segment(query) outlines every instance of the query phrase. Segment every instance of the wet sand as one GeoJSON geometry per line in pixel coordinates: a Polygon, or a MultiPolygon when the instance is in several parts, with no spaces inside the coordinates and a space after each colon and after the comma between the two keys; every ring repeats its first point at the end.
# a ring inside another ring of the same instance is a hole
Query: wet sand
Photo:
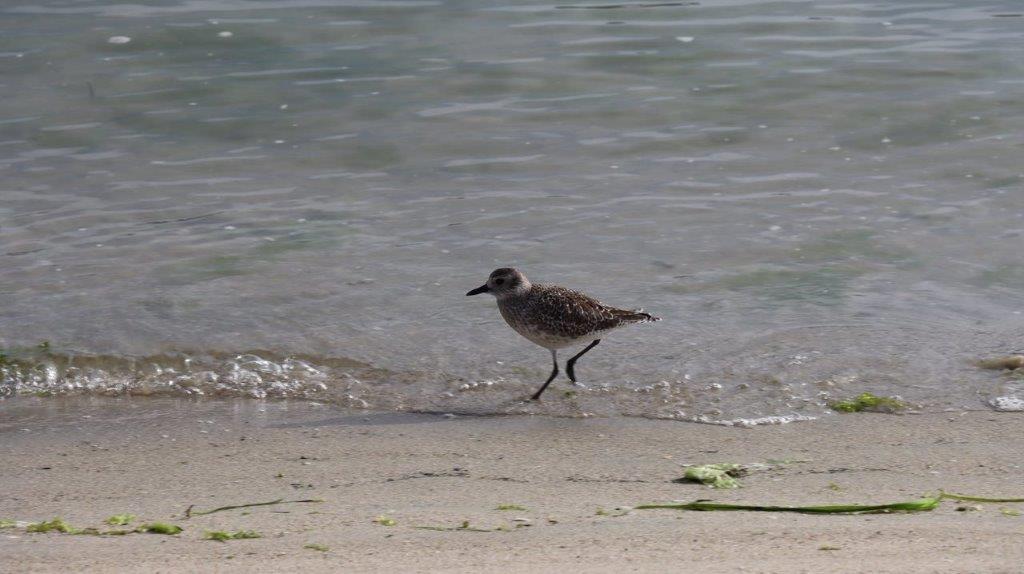
{"type": "Polygon", "coordinates": [[[186,529],[178,536],[143,534],[105,537],[26,533],[23,528],[0,530],[0,570],[7,572],[105,571],[174,572],[566,571],[642,571],[697,570],[705,572],[1019,572],[1024,561],[1024,519],[1000,509],[1024,510],[1024,504],[943,503],[936,511],[915,514],[828,516],[739,512],[615,511],[615,507],[700,498],[755,504],[884,503],[910,499],[938,490],[993,497],[1024,496],[1024,419],[1019,414],[980,412],[896,416],[868,414],[837,415],[812,422],[749,429],[634,419],[484,418],[352,413],[316,405],[238,401],[20,399],[0,403],[0,518],[34,522],[59,516],[78,527],[97,526],[112,514],[132,513],[142,521],[169,521],[186,529]],[[685,463],[772,461],[791,461],[745,477],[743,489],[727,491],[674,482],[685,463]],[[189,505],[198,510],[284,498],[324,500],[226,511],[185,518],[189,505]],[[205,530],[257,530],[263,538],[222,542],[202,540],[205,530]],[[455,528],[467,521],[473,529],[431,530],[416,526],[455,528]],[[374,521],[381,515],[396,521],[392,527],[374,521]],[[518,505],[526,510],[497,510],[498,505],[518,505]],[[304,548],[309,544],[325,545],[327,552],[304,548]]]}

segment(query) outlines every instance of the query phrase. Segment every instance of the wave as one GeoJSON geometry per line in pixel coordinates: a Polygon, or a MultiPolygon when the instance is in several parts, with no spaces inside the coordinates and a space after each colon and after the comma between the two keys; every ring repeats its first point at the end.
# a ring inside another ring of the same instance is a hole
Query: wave
{"type": "MultiPolygon", "coordinates": [[[[526,400],[537,383],[527,372],[521,377],[462,377],[439,371],[394,371],[350,358],[280,353],[263,349],[240,352],[176,352],[139,357],[55,352],[45,345],[32,349],[19,349],[10,356],[0,353],[0,398],[85,396],[292,399],[317,402],[350,409],[441,414],[461,416],[528,415],[584,418],[595,416],[625,416],[746,427],[814,420],[831,414],[829,401],[855,391],[854,381],[848,385],[838,378],[824,385],[785,384],[770,378],[759,384],[743,384],[730,387],[689,378],[643,383],[632,381],[573,386],[557,385],[539,402],[526,400]]],[[[1017,376],[995,375],[1003,381],[987,393],[980,393],[974,408],[959,404],[957,410],[988,409],[1017,412],[1023,408],[1015,392],[1017,376]]],[[[926,393],[905,400],[909,412],[952,408],[952,404],[926,393]]]]}

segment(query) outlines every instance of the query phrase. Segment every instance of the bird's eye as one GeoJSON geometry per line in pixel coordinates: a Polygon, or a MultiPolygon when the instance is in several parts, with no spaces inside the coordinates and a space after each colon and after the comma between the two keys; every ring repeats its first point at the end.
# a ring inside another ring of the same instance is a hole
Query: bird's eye
{"type": "Polygon", "coordinates": [[[501,286],[499,285],[503,285],[505,280],[503,278],[499,278],[495,280],[495,284],[501,286]]]}

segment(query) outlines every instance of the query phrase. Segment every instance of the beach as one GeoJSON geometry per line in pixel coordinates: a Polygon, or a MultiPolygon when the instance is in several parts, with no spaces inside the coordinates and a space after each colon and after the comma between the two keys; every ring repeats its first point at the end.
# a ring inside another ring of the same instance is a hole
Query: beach
{"type": "Polygon", "coordinates": [[[672,501],[788,506],[902,503],[942,491],[984,498],[1024,498],[1024,194],[1020,153],[1024,116],[1021,0],[960,3],[718,0],[619,3],[404,0],[8,0],[0,9],[0,418],[0,572],[825,572],[1024,572],[1024,503],[943,499],[929,512],[847,515],[637,508],[672,501]],[[536,328],[519,337],[490,297],[465,297],[485,281],[496,296],[524,282],[490,283],[491,270],[515,267],[538,286],[572,289],[618,309],[641,309],[662,321],[607,332],[608,323],[574,320],[576,295],[549,305],[523,304],[536,328]],[[741,489],[716,489],[679,479],[696,464],[746,464],[741,489]],[[547,342],[570,342],[541,401],[527,400],[552,373],[547,342]],[[575,363],[570,358],[598,339],[602,343],[575,363]]]}
{"type": "Polygon", "coordinates": [[[1024,556],[1024,504],[944,501],[934,511],[905,514],[834,515],[629,509],[642,503],[703,500],[763,505],[874,504],[909,500],[940,491],[987,497],[1024,496],[1024,454],[1018,413],[964,412],[897,415],[858,413],[783,425],[743,428],[630,418],[475,417],[347,411],[330,406],[283,401],[193,401],[174,399],[23,398],[0,403],[1,519],[23,521],[0,532],[0,569],[7,572],[109,571],[173,572],[561,571],[571,568],[590,572],[692,570],[708,572],[1019,572],[1024,556]],[[160,521],[183,527],[178,535],[93,536],[26,532],[23,524],[61,517],[74,527],[104,527],[106,517],[126,512],[136,517],[132,525],[160,521]],[[684,465],[721,462],[764,463],[733,490],[714,490],[699,484],[678,482],[684,465]],[[202,539],[207,531],[255,530],[262,538],[219,542],[202,539]],[[282,503],[199,514],[218,507],[277,501],[282,503]]]}

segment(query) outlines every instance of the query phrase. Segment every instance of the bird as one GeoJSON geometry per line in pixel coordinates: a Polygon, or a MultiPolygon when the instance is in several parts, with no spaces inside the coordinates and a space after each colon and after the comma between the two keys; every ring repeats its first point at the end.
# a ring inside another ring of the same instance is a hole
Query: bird
{"type": "Polygon", "coordinates": [[[654,322],[662,320],[640,309],[628,310],[608,306],[581,292],[555,285],[534,284],[520,271],[514,268],[498,268],[490,274],[485,284],[467,292],[467,297],[487,293],[496,297],[498,309],[507,324],[523,337],[551,352],[553,367],[551,374],[544,384],[530,397],[537,401],[559,373],[557,351],[568,346],[586,342],[587,346],[566,362],[566,372],[572,382],[577,383],[574,367],[579,358],[599,344],[603,335],[622,326],[637,323],[654,322]]]}

